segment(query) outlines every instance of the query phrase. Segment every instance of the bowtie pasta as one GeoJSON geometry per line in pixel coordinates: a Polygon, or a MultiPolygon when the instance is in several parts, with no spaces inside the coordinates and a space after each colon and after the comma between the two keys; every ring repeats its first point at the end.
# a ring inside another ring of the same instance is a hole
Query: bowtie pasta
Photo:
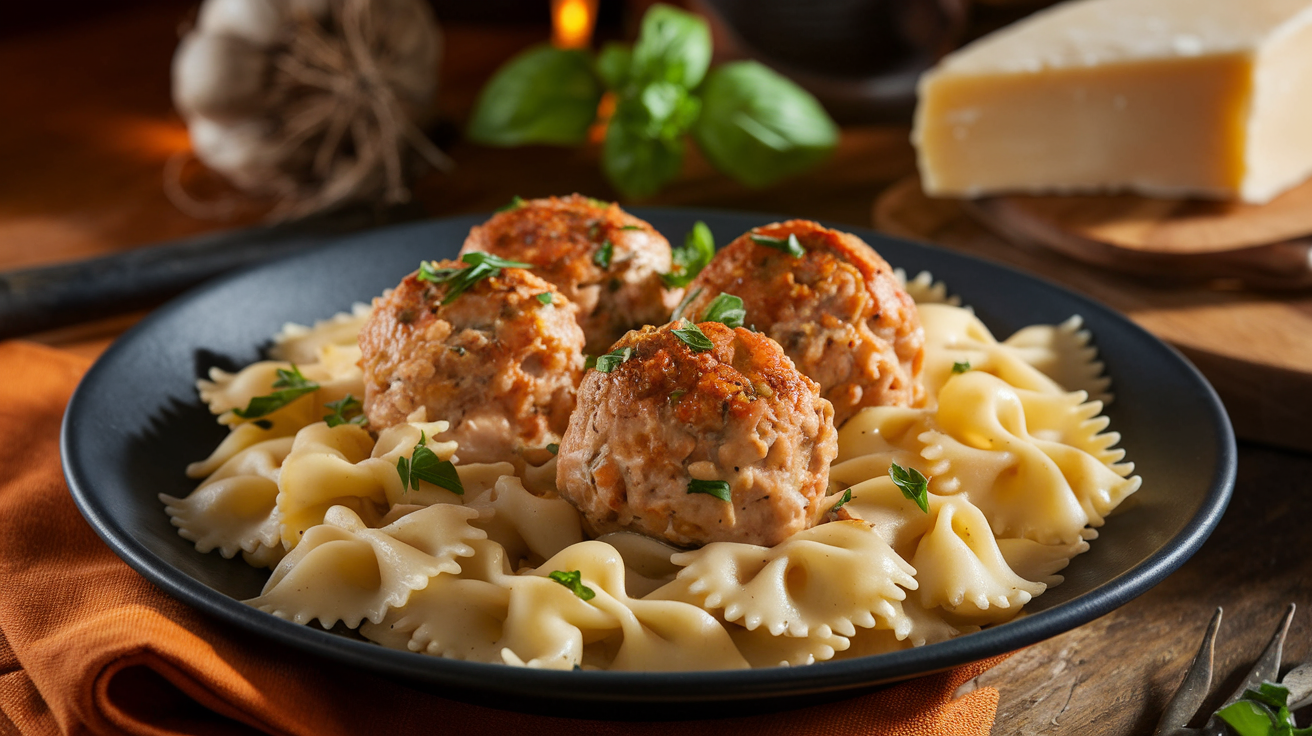
{"type": "Polygon", "coordinates": [[[519,471],[509,463],[461,463],[457,444],[439,439],[448,426],[419,413],[374,437],[354,421],[323,422],[324,409],[364,393],[355,336],[369,312],[365,306],[310,327],[288,325],[276,339],[271,358],[232,373],[214,369],[199,385],[200,396],[231,432],[210,456],[187,469],[201,484],[184,500],[160,495],[174,526],[201,552],[216,551],[272,571],[262,594],[246,603],[279,617],[329,628],[341,622],[378,644],[444,657],[549,669],[702,670],[803,664],[886,652],[941,641],[1009,620],[1028,602],[1062,580],[1060,569],[1087,548],[1108,515],[1141,485],[1102,412],[1109,384],[1077,316],[1058,326],[1031,326],[1002,342],[925,273],[907,282],[926,330],[925,407],[867,407],[839,429],[839,455],[831,468],[831,491],[850,489],[850,500],[828,521],[769,547],[723,542],[683,551],[626,531],[586,540],[577,510],[555,494],[555,458],[519,471]],[[289,384],[307,393],[251,421],[232,411],[289,384]],[[928,479],[924,510],[892,481],[892,465],[919,469],[928,479]],[[451,461],[459,483],[433,483],[431,476],[407,479],[406,468],[451,461]]]}

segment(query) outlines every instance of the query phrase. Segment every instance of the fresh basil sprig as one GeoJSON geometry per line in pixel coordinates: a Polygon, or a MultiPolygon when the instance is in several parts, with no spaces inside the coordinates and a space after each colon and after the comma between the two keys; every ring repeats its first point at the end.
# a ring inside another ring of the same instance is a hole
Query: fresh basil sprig
{"type": "Polygon", "coordinates": [[[708,265],[715,253],[714,237],[708,226],[703,221],[697,221],[685,237],[683,245],[672,249],[672,271],[667,274],[661,274],[662,281],[668,288],[685,287],[708,265]]]}
{"type": "Polygon", "coordinates": [[[476,251],[464,254],[460,259],[470,267],[437,269],[432,262],[422,261],[417,277],[418,280],[436,284],[449,284],[448,290],[441,303],[445,305],[449,304],[482,279],[498,275],[502,268],[533,268],[531,264],[508,260],[488,253],[476,251]]]}
{"type": "Polygon", "coordinates": [[[559,570],[549,573],[548,578],[568,588],[580,599],[586,601],[593,599],[595,596],[595,591],[583,584],[581,578],[581,571],[577,570],[569,571],[564,571],[559,570]]]}
{"type": "Polygon", "coordinates": [[[736,296],[722,292],[713,299],[706,309],[701,318],[701,322],[719,322],[731,328],[742,327],[746,316],[743,300],[736,296]]]}
{"type": "Polygon", "coordinates": [[[277,378],[271,386],[276,390],[269,394],[251,398],[245,408],[232,409],[236,416],[247,419],[254,419],[265,416],[282,408],[296,399],[318,389],[320,385],[307,379],[293,363],[289,369],[276,369],[277,378]]]}
{"type": "Polygon", "coordinates": [[[686,344],[695,352],[705,352],[714,349],[713,343],[696,324],[690,322],[685,326],[680,328],[676,328],[671,331],[678,339],[686,344]]]}
{"type": "Polygon", "coordinates": [[[335,427],[344,424],[354,424],[358,426],[364,425],[367,419],[363,412],[363,406],[360,400],[349,393],[339,401],[326,403],[325,406],[333,412],[323,417],[328,427],[335,427]]]}
{"type": "Polygon", "coordinates": [[[589,356],[585,362],[585,369],[594,368],[598,371],[604,373],[610,373],[621,364],[626,361],[632,356],[633,350],[629,347],[617,349],[600,356],[589,356]]]}
{"type": "Polygon", "coordinates": [[[601,164],[611,183],[625,195],[637,197],[655,193],[679,174],[689,133],[714,166],[749,186],[763,186],[816,164],[837,146],[837,127],[811,95],[790,81],[756,62],[736,62],[708,72],[712,53],[710,28],[702,18],[662,3],[649,7],[634,45],[608,43],[592,62],[586,52],[535,47],[510,60],[494,76],[478,98],[468,131],[471,140],[502,146],[540,143],[574,146],[585,141],[604,87],[615,96],[615,109],[607,124],[601,164]]]}
{"type": "Polygon", "coordinates": [[[1257,690],[1246,689],[1239,700],[1217,711],[1216,715],[1240,736],[1312,736],[1312,728],[1297,728],[1292,714],[1288,707],[1289,689],[1278,684],[1263,681],[1257,690]]]}
{"type": "Polygon", "coordinates": [[[928,478],[913,467],[902,467],[896,463],[892,463],[889,472],[890,476],[895,484],[906,498],[914,501],[923,512],[928,513],[928,478]]]}
{"type": "Polygon", "coordinates": [[[731,487],[728,481],[720,480],[708,480],[690,479],[687,489],[687,494],[693,494],[697,493],[710,495],[726,502],[732,502],[732,498],[731,487]]]}
{"type": "Polygon", "coordinates": [[[427,444],[425,433],[421,431],[421,438],[413,449],[409,459],[403,456],[398,458],[397,469],[401,479],[403,493],[411,488],[418,490],[418,481],[425,481],[460,495],[464,494],[463,485],[453,464],[448,460],[440,460],[427,444]]]}

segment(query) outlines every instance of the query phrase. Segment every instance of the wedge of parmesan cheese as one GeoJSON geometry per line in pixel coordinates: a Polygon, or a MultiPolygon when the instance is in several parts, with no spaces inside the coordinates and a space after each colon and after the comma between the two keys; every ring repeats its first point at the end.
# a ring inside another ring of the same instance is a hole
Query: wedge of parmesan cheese
{"type": "Polygon", "coordinates": [[[1152,196],[1228,198],[1261,204],[1312,174],[1312,0],[1077,0],[1058,5],[953,52],[921,79],[913,136],[924,188],[930,195],[970,197],[1004,192],[1061,193],[1131,190],[1152,196]]]}

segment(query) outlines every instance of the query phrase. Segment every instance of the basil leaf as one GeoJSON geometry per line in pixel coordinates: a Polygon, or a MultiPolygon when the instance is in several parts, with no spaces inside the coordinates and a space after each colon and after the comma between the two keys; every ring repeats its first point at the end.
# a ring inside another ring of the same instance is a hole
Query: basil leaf
{"type": "Polygon", "coordinates": [[[602,90],[594,73],[590,56],[583,51],[559,49],[541,44],[524,51],[503,65],[483,88],[478,98],[468,126],[468,135],[471,140],[488,145],[513,146],[531,143],[573,145],[585,143],[589,129],[594,121],[602,90]]]}
{"type": "Polygon", "coordinates": [[[276,369],[277,379],[273,382],[272,387],[278,389],[267,395],[252,397],[245,408],[236,408],[232,410],[236,416],[247,419],[255,419],[265,416],[278,410],[300,397],[317,390],[319,385],[306,379],[300,372],[298,368],[293,364],[290,369],[276,369]]]}
{"type": "Polygon", "coordinates": [[[719,322],[731,328],[742,327],[746,316],[743,300],[736,296],[722,292],[709,304],[701,319],[702,322],[719,322]]]}
{"type": "Polygon", "coordinates": [[[639,82],[666,81],[688,89],[696,88],[705,76],[711,60],[712,44],[708,23],[698,16],[664,4],[655,4],[649,8],[643,18],[638,39],[633,48],[629,76],[639,82]]]}
{"type": "Polygon", "coordinates": [[[907,499],[912,500],[920,507],[923,512],[928,513],[928,496],[927,492],[928,478],[912,467],[904,468],[896,463],[892,463],[889,472],[890,476],[895,484],[907,499]]]}
{"type": "Polygon", "coordinates": [[[553,304],[553,296],[551,292],[544,292],[536,295],[537,300],[542,304],[548,306],[553,304]]]}
{"type": "Polygon", "coordinates": [[[1276,728],[1276,718],[1269,710],[1249,700],[1240,700],[1217,711],[1216,715],[1240,736],[1273,736],[1277,733],[1276,728]]]}
{"type": "Polygon", "coordinates": [[[633,53],[628,45],[617,42],[610,42],[604,45],[595,62],[595,71],[597,75],[608,89],[617,91],[621,89],[630,76],[633,53]]]}
{"type": "Polygon", "coordinates": [[[646,134],[649,124],[647,113],[637,101],[626,100],[620,102],[608,126],[602,153],[602,167],[609,181],[626,196],[639,197],[653,194],[677,176],[682,165],[685,144],[682,137],[654,138],[646,134]]]}
{"type": "MultiPolygon", "coordinates": [[[[643,132],[647,137],[655,139],[668,139],[681,138],[695,121],[700,111],[701,104],[699,99],[691,95],[687,89],[669,82],[654,82],[641,89],[636,99],[640,103],[643,116],[643,132]]],[[[630,115],[638,111],[638,107],[630,106],[630,115]]]]}
{"type": "Polygon", "coordinates": [[[719,480],[706,480],[690,479],[687,489],[687,494],[701,493],[713,496],[725,502],[732,502],[732,494],[730,485],[727,481],[719,480]]]}
{"type": "Polygon", "coordinates": [[[795,234],[790,233],[787,239],[755,234],[749,235],[750,239],[755,243],[762,246],[772,248],[788,254],[796,258],[805,257],[806,251],[800,244],[795,234]]]}
{"type": "Polygon", "coordinates": [[[349,393],[340,401],[325,403],[326,407],[333,411],[323,418],[329,428],[348,423],[359,426],[365,424],[366,420],[361,401],[349,393]]]}
{"type": "Polygon", "coordinates": [[[425,481],[460,495],[464,494],[463,485],[453,464],[449,461],[440,460],[426,444],[426,436],[421,432],[421,438],[413,449],[409,459],[402,457],[398,458],[397,469],[401,479],[403,492],[411,488],[418,490],[418,481],[425,481]]]}
{"type": "Polygon", "coordinates": [[[715,254],[714,238],[708,226],[703,221],[697,221],[686,235],[682,246],[672,249],[673,270],[669,273],[660,275],[667,288],[686,287],[709,263],[715,254]]]}
{"type": "Polygon", "coordinates": [[[953,362],[952,374],[959,374],[971,370],[971,365],[969,361],[953,362]]]}
{"type": "Polygon", "coordinates": [[[673,329],[672,332],[677,338],[686,344],[695,352],[705,352],[713,349],[714,345],[711,341],[696,324],[689,323],[686,327],[673,329]]]}
{"type": "Polygon", "coordinates": [[[851,501],[852,497],[851,488],[847,488],[844,492],[842,496],[834,505],[830,507],[829,512],[835,512],[851,501]]]}
{"type": "Polygon", "coordinates": [[[633,350],[629,347],[625,347],[600,356],[590,357],[585,362],[585,370],[589,368],[594,368],[598,371],[604,373],[610,373],[621,364],[629,359],[632,355],[633,350]]]}
{"type": "Polygon", "coordinates": [[[609,269],[613,256],[613,243],[608,239],[603,241],[598,250],[594,253],[593,262],[602,269],[609,269]]]}
{"type": "Polygon", "coordinates": [[[761,187],[809,168],[828,156],[838,144],[838,128],[814,97],[784,77],[758,63],[748,61],[720,65],[709,76],[701,91],[703,108],[691,131],[698,146],[715,167],[748,186],[761,187]]]}
{"type": "Polygon", "coordinates": [[[585,601],[592,600],[595,596],[595,591],[583,584],[581,578],[581,571],[577,570],[571,571],[562,571],[558,570],[550,573],[548,577],[552,580],[570,589],[576,596],[585,601]]]}

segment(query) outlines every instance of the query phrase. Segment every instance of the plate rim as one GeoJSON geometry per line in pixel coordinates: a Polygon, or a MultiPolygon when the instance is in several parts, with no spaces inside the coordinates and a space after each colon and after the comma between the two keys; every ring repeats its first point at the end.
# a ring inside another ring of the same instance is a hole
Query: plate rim
{"type": "MultiPolygon", "coordinates": [[[[75,416],[101,375],[143,335],[187,303],[272,266],[309,257],[326,248],[345,248],[387,232],[437,224],[482,223],[491,213],[428,219],[329,238],[320,246],[253,265],[209,281],[160,306],[116,340],[85,373],[68,402],[61,425],[60,450],[65,477],[74,502],[97,534],[123,561],[156,586],[193,609],[239,629],[344,665],[356,666],[418,686],[439,685],[465,693],[472,680],[483,683],[472,691],[535,699],[547,692],[581,702],[659,704],[737,701],[847,691],[923,676],[1009,652],[1072,630],[1129,602],[1165,579],[1198,550],[1218,524],[1233,491],[1237,468],[1237,448],[1229,417],[1211,385],[1184,355],[1122,314],[1081,293],[1020,269],[944,248],[841,223],[823,222],[869,241],[892,241],[992,269],[1000,269],[1079,302],[1083,310],[1096,312],[1162,347],[1201,390],[1199,396],[1212,419],[1217,451],[1215,472],[1197,513],[1156,552],[1086,594],[991,629],[931,645],[871,656],[801,666],[689,672],[552,671],[440,658],[340,636],[315,625],[298,625],[251,607],[208,586],[158,557],[117,523],[93,488],[92,475],[79,465],[75,416]]],[[[634,207],[625,209],[643,220],[658,215],[703,219],[718,217],[795,219],[766,212],[685,207],[634,207]]]]}

